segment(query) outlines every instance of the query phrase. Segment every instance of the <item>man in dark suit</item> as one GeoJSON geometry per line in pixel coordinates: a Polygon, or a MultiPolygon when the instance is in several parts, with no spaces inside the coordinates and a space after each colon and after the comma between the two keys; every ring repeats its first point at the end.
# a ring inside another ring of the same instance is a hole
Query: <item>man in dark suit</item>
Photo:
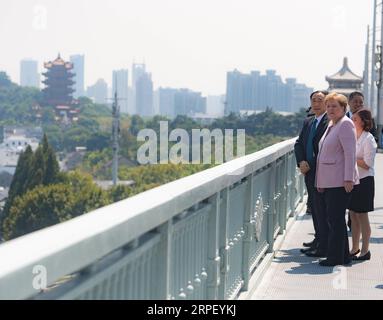
{"type": "Polygon", "coordinates": [[[316,162],[316,158],[318,154],[319,142],[326,130],[328,122],[326,112],[326,108],[324,103],[325,97],[328,93],[327,91],[315,91],[310,95],[311,109],[314,115],[305,119],[302,129],[294,147],[297,164],[300,170],[305,176],[305,182],[308,194],[308,206],[311,207],[311,211],[315,233],[315,237],[313,241],[302,244],[309,249],[302,249],[302,251],[308,255],[316,256],[320,256],[316,249],[318,248],[320,241],[320,233],[318,221],[318,211],[314,200],[315,194],[317,191],[315,187],[316,162]]]}
{"type": "MultiPolygon", "coordinates": [[[[348,102],[350,109],[346,114],[351,120],[352,116],[352,115],[360,110],[365,107],[364,102],[364,94],[358,91],[353,91],[355,92],[350,93],[348,102]]],[[[378,137],[376,125],[374,119],[372,119],[373,123],[370,132],[375,138],[377,142],[378,137]]]]}

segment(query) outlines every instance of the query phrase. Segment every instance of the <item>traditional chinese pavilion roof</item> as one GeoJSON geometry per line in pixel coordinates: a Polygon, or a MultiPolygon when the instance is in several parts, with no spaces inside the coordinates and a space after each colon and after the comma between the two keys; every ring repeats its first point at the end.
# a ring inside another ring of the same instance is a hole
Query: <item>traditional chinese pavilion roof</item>
{"type": "Polygon", "coordinates": [[[343,64],[342,68],[336,73],[331,76],[326,76],[326,80],[329,82],[336,82],[340,81],[342,82],[344,81],[349,82],[347,81],[363,82],[363,79],[351,71],[348,65],[348,61],[347,57],[344,57],[343,64]]]}
{"type": "Polygon", "coordinates": [[[53,62],[51,61],[44,63],[44,67],[48,69],[52,68],[54,66],[63,66],[67,69],[72,69],[73,67],[73,63],[64,61],[61,57],[59,53],[58,56],[53,62]]]}

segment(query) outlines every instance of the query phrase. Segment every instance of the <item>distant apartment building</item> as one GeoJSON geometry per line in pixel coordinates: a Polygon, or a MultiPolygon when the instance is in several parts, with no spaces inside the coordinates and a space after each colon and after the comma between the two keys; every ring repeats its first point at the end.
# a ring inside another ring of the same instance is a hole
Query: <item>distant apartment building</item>
{"type": "Polygon", "coordinates": [[[74,81],[75,82],[73,88],[75,90],[73,94],[74,98],[77,98],[81,96],[85,96],[84,75],[84,55],[72,55],[71,57],[70,55],[70,60],[73,65],[74,81]]]}
{"type": "Polygon", "coordinates": [[[175,111],[175,115],[187,115],[191,116],[197,113],[206,113],[206,97],[202,97],[200,92],[195,92],[188,89],[178,89],[175,95],[174,107],[175,111]]]}
{"type": "Polygon", "coordinates": [[[170,88],[159,88],[159,106],[160,114],[174,119],[178,115],[183,115],[192,116],[196,114],[206,114],[206,97],[202,97],[200,92],[195,92],[191,90],[184,88],[180,89],[170,88]]]}
{"type": "Polygon", "coordinates": [[[170,118],[174,118],[175,116],[175,95],[177,91],[177,89],[171,88],[163,88],[161,87],[158,89],[159,93],[159,113],[164,116],[166,116],[170,118]]]}
{"type": "Polygon", "coordinates": [[[121,113],[125,113],[125,114],[129,113],[128,105],[129,93],[128,80],[128,76],[129,74],[127,69],[123,69],[119,70],[115,70],[113,71],[112,80],[112,96],[113,98],[116,91],[118,93],[117,94],[119,101],[118,101],[120,108],[121,113]]]}
{"type": "Polygon", "coordinates": [[[134,90],[136,87],[136,83],[139,78],[144,74],[146,73],[146,65],[144,64],[133,63],[132,68],[132,86],[134,90]]]}
{"type": "Polygon", "coordinates": [[[232,112],[238,113],[242,110],[264,110],[268,107],[276,111],[295,112],[302,108],[307,108],[309,104],[309,96],[313,89],[305,86],[304,84],[298,84],[294,78],[288,78],[285,83],[278,74],[277,75],[275,70],[267,70],[263,76],[259,71],[253,71],[249,74],[242,73],[237,70],[227,73],[226,99],[225,114],[232,112]]]}
{"type": "Polygon", "coordinates": [[[128,97],[127,101],[128,105],[128,113],[131,115],[137,114],[136,110],[135,101],[135,91],[131,85],[129,88],[128,86],[128,97]]]}
{"type": "Polygon", "coordinates": [[[150,73],[145,72],[138,77],[135,82],[135,109],[137,113],[141,116],[149,116],[149,117],[154,115],[153,100],[153,84],[150,73]]]}
{"type": "Polygon", "coordinates": [[[24,87],[31,87],[40,88],[40,75],[38,71],[38,62],[34,60],[29,60],[25,59],[20,62],[20,85],[24,87]]]}
{"type": "Polygon", "coordinates": [[[153,109],[154,115],[159,115],[160,113],[160,104],[159,93],[159,89],[153,91],[153,109]]]}
{"type": "Polygon", "coordinates": [[[102,104],[107,104],[108,100],[108,86],[104,79],[100,79],[93,85],[88,87],[87,90],[87,96],[92,99],[95,103],[102,104]]]}

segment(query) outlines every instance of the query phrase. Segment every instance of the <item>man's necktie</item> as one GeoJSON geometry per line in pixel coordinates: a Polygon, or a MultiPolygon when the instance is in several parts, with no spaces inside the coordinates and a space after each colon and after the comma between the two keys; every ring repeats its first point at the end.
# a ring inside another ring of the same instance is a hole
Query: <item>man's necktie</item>
{"type": "Polygon", "coordinates": [[[306,151],[306,157],[308,162],[311,163],[312,163],[314,156],[313,142],[316,131],[316,129],[317,119],[314,119],[314,121],[312,123],[309,135],[307,142],[306,151]]]}

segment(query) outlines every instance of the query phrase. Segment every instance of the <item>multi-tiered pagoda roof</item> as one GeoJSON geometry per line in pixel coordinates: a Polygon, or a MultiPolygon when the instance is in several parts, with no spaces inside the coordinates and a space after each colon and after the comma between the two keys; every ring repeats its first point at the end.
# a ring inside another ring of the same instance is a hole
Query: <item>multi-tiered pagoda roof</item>
{"type": "Polygon", "coordinates": [[[73,87],[74,83],[73,78],[76,75],[71,71],[73,68],[73,63],[64,61],[59,54],[56,60],[44,63],[44,67],[48,70],[42,75],[46,77],[43,83],[47,86],[43,89],[44,97],[44,104],[55,107],[61,105],[71,106],[73,102],[73,95],[72,97],[74,91],[73,87]]]}

